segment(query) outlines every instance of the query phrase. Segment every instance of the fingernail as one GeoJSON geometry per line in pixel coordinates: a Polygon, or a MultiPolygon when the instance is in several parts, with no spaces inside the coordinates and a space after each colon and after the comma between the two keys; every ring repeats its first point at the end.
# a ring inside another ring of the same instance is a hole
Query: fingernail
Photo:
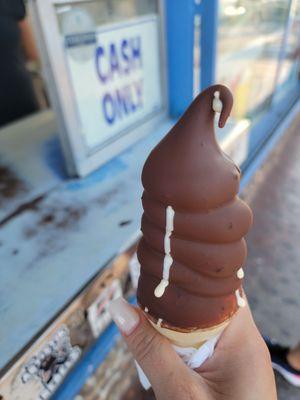
{"type": "Polygon", "coordinates": [[[109,306],[109,311],[112,318],[120,330],[126,335],[131,334],[138,324],[140,319],[138,314],[121,296],[111,302],[109,306]]]}

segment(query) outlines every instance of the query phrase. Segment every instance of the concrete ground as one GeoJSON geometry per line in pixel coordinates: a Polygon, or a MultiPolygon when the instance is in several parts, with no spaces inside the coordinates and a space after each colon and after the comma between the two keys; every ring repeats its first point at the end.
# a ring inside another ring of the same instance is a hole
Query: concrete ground
{"type": "MultiPolygon", "coordinates": [[[[243,196],[253,209],[254,215],[254,224],[247,241],[249,251],[245,284],[245,289],[257,324],[262,334],[269,336],[287,345],[293,345],[300,341],[300,204],[300,137],[299,133],[300,123],[300,116],[298,116],[255,177],[245,192],[243,196]]],[[[300,400],[300,390],[292,387],[276,374],[279,400],[300,400]]]]}

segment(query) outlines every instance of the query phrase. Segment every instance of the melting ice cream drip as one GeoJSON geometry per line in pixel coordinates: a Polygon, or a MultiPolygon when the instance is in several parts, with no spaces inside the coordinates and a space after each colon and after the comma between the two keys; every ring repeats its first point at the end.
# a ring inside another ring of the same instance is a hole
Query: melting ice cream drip
{"type": "Polygon", "coordinates": [[[240,268],[237,272],[237,276],[239,279],[243,279],[244,277],[244,272],[243,268],[240,268]]]}
{"type": "Polygon", "coordinates": [[[215,112],[220,113],[221,113],[223,108],[223,104],[221,100],[220,99],[220,92],[215,90],[214,95],[212,107],[215,112]]]}
{"type": "Polygon", "coordinates": [[[244,307],[246,306],[246,302],[244,298],[243,299],[240,293],[240,290],[239,289],[235,291],[236,299],[237,299],[237,303],[239,307],[244,307]]]}
{"type": "Polygon", "coordinates": [[[164,293],[166,288],[169,284],[169,278],[170,268],[173,262],[173,259],[170,254],[171,250],[171,245],[170,238],[174,228],[174,218],[175,212],[171,206],[166,207],[166,225],[164,241],[164,250],[165,254],[163,264],[163,274],[162,279],[158,285],[155,289],[154,294],[157,297],[162,297],[164,293]]]}
{"type": "Polygon", "coordinates": [[[157,321],[156,325],[159,327],[161,327],[162,321],[163,321],[160,317],[157,321]]]}

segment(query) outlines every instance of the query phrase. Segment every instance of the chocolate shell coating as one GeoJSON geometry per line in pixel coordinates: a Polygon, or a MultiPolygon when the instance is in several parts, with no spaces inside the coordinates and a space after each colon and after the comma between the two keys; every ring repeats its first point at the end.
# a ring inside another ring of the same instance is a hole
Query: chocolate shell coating
{"type": "Polygon", "coordinates": [[[221,85],[214,85],[198,95],[177,123],[158,145],[153,149],[145,163],[142,174],[142,180],[144,191],[142,199],[144,211],[142,222],[143,237],[138,248],[138,258],[141,264],[141,273],[137,293],[138,301],[142,308],[147,308],[152,317],[163,320],[166,325],[183,330],[205,328],[217,325],[230,317],[237,309],[236,291],[241,287],[241,280],[237,276],[237,272],[242,266],[246,257],[246,244],[243,238],[251,226],[252,220],[251,210],[237,195],[239,190],[240,170],[229,157],[222,152],[215,138],[214,125],[214,114],[212,103],[215,91],[219,91],[223,106],[218,125],[223,127],[232,109],[232,96],[228,88],[221,85]],[[169,205],[174,209],[174,226],[170,239],[170,254],[173,260],[170,270],[169,283],[161,297],[156,297],[153,292],[162,279],[165,253],[164,242],[166,223],[166,209],[169,205]]]}

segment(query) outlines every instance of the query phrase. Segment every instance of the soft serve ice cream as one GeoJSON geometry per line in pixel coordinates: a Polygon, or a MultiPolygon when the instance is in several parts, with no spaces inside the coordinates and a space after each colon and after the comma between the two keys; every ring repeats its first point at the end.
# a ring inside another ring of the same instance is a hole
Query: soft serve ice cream
{"type": "Polygon", "coordinates": [[[138,248],[138,257],[141,267],[137,296],[139,305],[147,312],[150,320],[160,326],[182,332],[188,332],[217,326],[228,320],[245,302],[241,288],[244,275],[243,266],[246,256],[246,243],[244,237],[252,224],[252,214],[250,209],[237,195],[239,190],[240,170],[229,157],[222,152],[215,138],[214,125],[215,110],[220,112],[219,127],[224,126],[232,108],[232,96],[229,90],[221,85],[214,85],[198,95],[178,122],[157,146],[151,152],[145,163],[142,174],[142,180],[144,191],[142,198],[144,213],[142,219],[142,231],[143,235],[138,248]]]}

